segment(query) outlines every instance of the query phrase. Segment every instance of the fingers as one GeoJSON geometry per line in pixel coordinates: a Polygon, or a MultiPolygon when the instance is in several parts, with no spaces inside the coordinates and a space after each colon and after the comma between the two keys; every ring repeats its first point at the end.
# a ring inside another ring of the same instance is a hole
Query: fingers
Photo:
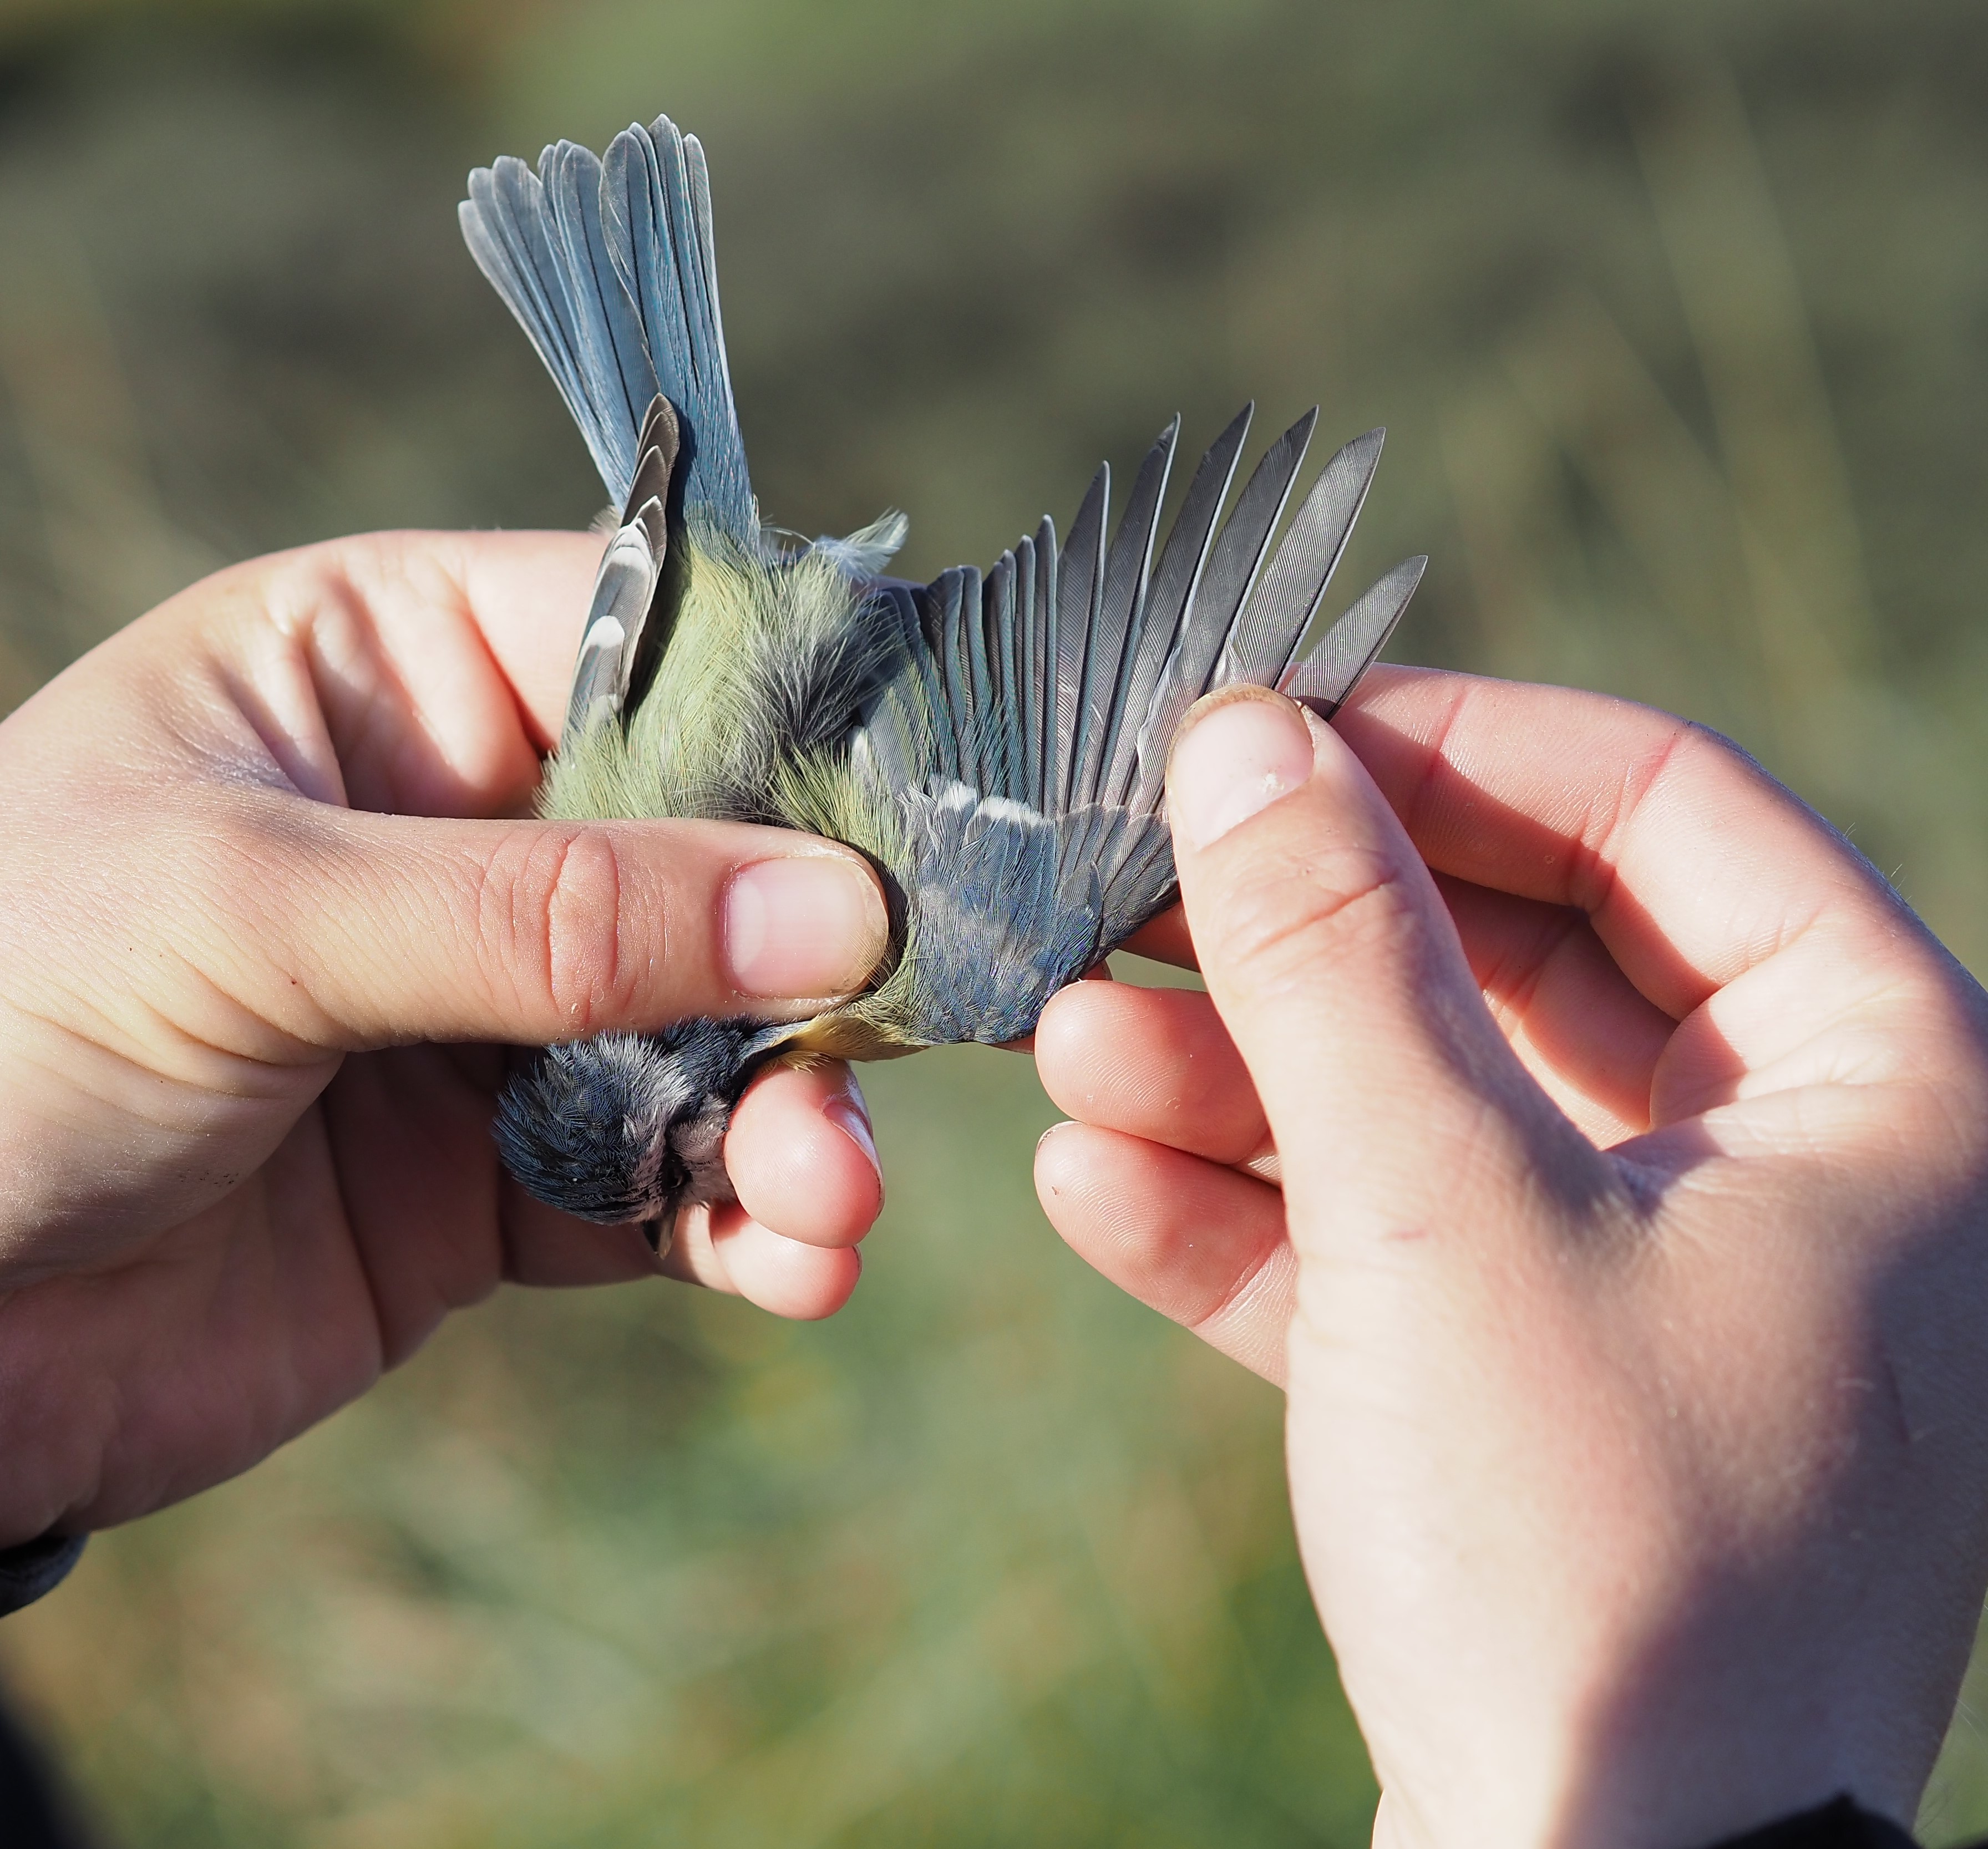
{"type": "Polygon", "coordinates": [[[1039,1198],[1053,1225],[1080,1256],[1124,1290],[1268,1379],[1281,1384],[1297,1271],[1278,1190],[1233,1170],[1114,1131],[1073,1122],[1053,1128],[1038,1147],[1035,1170],[1039,1198]]]}
{"type": "MultiPolygon", "coordinates": [[[[1591,1141],[1608,1148],[1648,1127],[1653,1076],[1676,1024],[1628,982],[1584,914],[1570,907],[1550,904],[1443,877],[1437,883],[1474,975],[1500,1027],[1526,1069],[1591,1141]]],[[[1143,1046],[1139,1058],[1112,1059],[1107,1036],[1131,1025],[1099,1023],[1096,1061],[1101,1104],[1109,1103],[1113,1085],[1158,1086],[1175,1056],[1206,1062],[1224,1054],[1243,1071],[1224,1034],[1219,1052],[1143,1046]]],[[[1195,966],[1184,914],[1177,905],[1153,921],[1124,946],[1138,954],[1185,967],[1195,966]]],[[[1072,1114],[1185,1148],[1194,1147],[1156,1119],[1141,1124],[1100,1116],[1058,1091],[1046,1067],[1043,1077],[1061,1107],[1072,1114]]],[[[1215,1149],[1196,1150],[1224,1160],[1215,1149]]]]}
{"type": "Polygon", "coordinates": [[[1249,1073],[1208,995],[1190,991],[1148,989],[1123,984],[1072,985],[1051,999],[1039,1023],[1035,1048],[1039,1076],[1057,1107],[1086,1124],[1163,1144],[1232,1168],[1263,1163],[1272,1154],[1266,1121],[1249,1073]]]}
{"type": "Polygon", "coordinates": [[[1381,794],[1338,737],[1286,701],[1254,691],[1205,703],[1175,742],[1168,797],[1185,911],[1211,995],[1252,1075],[1284,1167],[1292,1233],[1301,1243],[1322,1226],[1355,1224],[1384,1232],[1452,1220],[1463,1176],[1479,1208],[1528,1191],[1536,1173],[1594,1168],[1594,1153],[1522,1070],[1493,1023],[1433,881],[1381,794]]]}
{"type": "Polygon", "coordinates": [[[222,839],[203,842],[200,877],[225,928],[213,934],[221,985],[306,1046],[349,1049],[416,1039],[543,1043],[623,1028],[647,1030],[688,1016],[802,1018],[861,985],[886,946],[888,918],[874,874],[859,855],[789,831],[702,823],[462,823],[357,814],[272,796],[257,810],[237,804],[222,839]]]}
{"type": "MultiPolygon", "coordinates": [[[[1051,999],[1036,1036],[1037,1069],[1051,1100],[1080,1123],[1060,1127],[1038,1153],[1037,1184],[1047,1215],[1075,1251],[1121,1287],[1273,1380],[1281,1381],[1295,1261],[1286,1244],[1282,1196],[1222,1180],[1213,1164],[1275,1181],[1281,1172],[1253,1083],[1208,995],[1123,985],[1073,985],[1051,999]]],[[[1465,928],[1475,976],[1503,1014],[1516,1051],[1577,1125],[1597,1141],[1613,1143],[1646,1127],[1650,1070],[1672,1025],[1620,978],[1579,914],[1453,884],[1444,895],[1465,928]]]]}
{"type": "MultiPolygon", "coordinates": [[[[1479,885],[1587,913],[1598,940],[1635,989],[1679,1026],[1652,1071],[1646,1120],[1657,1129],[1751,1097],[1844,1083],[1919,1082],[1929,1068],[1962,1069],[1974,987],[1894,892],[1835,831],[1726,741],[1663,715],[1598,695],[1391,669],[1342,718],[1345,732],[1434,867],[1479,885]]],[[[1801,1141],[1795,1117],[1777,1132],[1783,1147],[1801,1141]]]]}
{"type": "Polygon", "coordinates": [[[1444,877],[1437,881],[1478,983],[1516,1054],[1547,1094],[1593,1142],[1607,1148],[1649,1127],[1653,1076],[1670,1043],[1676,1024],[1629,983],[1582,912],[1444,877]]]}
{"type": "Polygon", "coordinates": [[[367,535],[306,549],[273,560],[272,603],[293,610],[300,629],[326,624],[319,651],[336,693],[354,647],[375,653],[382,672],[374,678],[403,687],[424,725],[468,730],[459,715],[462,687],[474,678],[478,657],[488,661],[515,701],[535,752],[546,752],[559,735],[593,578],[606,543],[592,533],[552,531],[516,532],[408,532],[367,535]]]}
{"type": "Polygon", "coordinates": [[[150,702],[137,722],[155,721],[159,691],[181,681],[194,697],[172,725],[211,764],[235,759],[255,776],[272,768],[312,799],[390,813],[472,816],[524,813],[539,778],[539,759],[554,742],[600,542],[584,534],[385,533],[328,543],[232,568],[192,588],[120,637],[113,652],[134,673],[124,691],[150,702]]]}
{"type": "Polygon", "coordinates": [[[438,542],[436,555],[462,588],[464,600],[493,657],[516,691],[541,752],[549,749],[562,727],[580,636],[605,540],[589,532],[453,533],[418,536],[438,542]]]}
{"type": "Polygon", "coordinates": [[[1038,1195],[1051,1222],[1077,1253],[1122,1289],[1273,1381],[1282,1384],[1296,1268],[1275,1179],[1276,1157],[1253,1083],[1207,995],[1115,985],[1073,985],[1053,999],[1038,1027],[1037,1070],[1053,1102],[1080,1121],[1056,1127],[1037,1148],[1038,1195]]]}
{"type": "Polygon", "coordinates": [[[1668,715],[1598,695],[1417,670],[1377,669],[1336,725],[1400,816],[1430,867],[1480,886],[1581,910],[1635,985],[1667,1015],[1679,1019],[1825,912],[1849,902],[1863,913],[1895,904],[1882,882],[1828,826],[1726,741],[1668,715]]]}
{"type": "Polygon", "coordinates": [[[856,1249],[882,1208],[882,1187],[862,1097],[847,1067],[833,1063],[808,1071],[780,1067],[757,1081],[742,1099],[726,1140],[725,1164],[741,1198],[739,1203],[685,1210],[659,1266],[637,1226],[594,1226],[531,1201],[507,1180],[508,1275],[518,1283],[551,1286],[600,1284],[661,1273],[740,1296],[775,1314],[808,1320],[830,1315],[843,1305],[860,1276],[856,1249]]]}
{"type": "Polygon", "coordinates": [[[853,1073],[838,1062],[807,1070],[776,1068],[749,1088],[734,1117],[724,1149],[726,1168],[739,1197],[737,1203],[685,1214],[664,1267],[671,1274],[743,1296],[765,1310],[793,1320],[818,1320],[836,1313],[853,1293],[862,1271],[858,1246],[882,1208],[882,1180],[867,1109],[853,1073]]]}
{"type": "Polygon", "coordinates": [[[294,554],[222,574],[117,637],[95,664],[109,709],[103,730],[146,742],[144,749],[94,755],[56,696],[32,705],[8,735],[15,755],[59,772],[103,877],[147,894],[164,955],[134,948],[130,980],[103,986],[144,995],[132,1033],[162,1016],[182,1040],[273,1062],[426,1039],[540,1043],[697,1015],[801,1017],[860,986],[884,948],[888,918],[874,876],[860,855],[786,831],[675,823],[568,823],[426,818],[406,811],[429,803],[475,818],[522,800],[538,767],[509,688],[469,619],[466,600],[550,597],[574,573],[576,553],[563,541],[489,548],[445,536],[393,536],[294,554]],[[162,763],[174,799],[160,808],[162,763]]]}
{"type": "Polygon", "coordinates": [[[1138,955],[1185,969],[1196,969],[1198,966],[1183,910],[1177,903],[1143,927],[1121,947],[1138,955]]]}
{"type": "MultiPolygon", "coordinates": [[[[1688,1033],[1667,1070],[1660,1117],[1704,1108],[1730,1096],[1740,1074],[1807,1045],[1816,1071],[1831,1063],[1814,1033],[1820,1012],[1855,1006],[1859,966],[1896,979],[1898,926],[1919,935],[1890,891],[1830,827],[1726,741],[1667,715],[1605,696],[1420,670],[1377,668],[1335,725],[1373,776],[1429,867],[1460,883],[1448,895],[1466,948],[1526,1066],[1591,1134],[1611,1142],[1648,1122],[1654,1070],[1667,1028],[1792,945],[1812,937],[1781,984],[1758,981],[1730,999],[1717,1036],[1688,1033]]],[[[1172,962],[1192,963],[1182,912],[1156,919],[1128,948],[1172,962]]],[[[1935,989],[1945,974],[1922,957],[1919,975],[1935,989]]]]}
{"type": "Polygon", "coordinates": [[[725,1167],[746,1213],[791,1241],[827,1248],[852,1246],[864,1237],[882,1209],[884,1195],[881,1172],[864,1101],[852,1071],[836,1062],[806,1070],[782,1067],[766,1075],[748,1090],[733,1117],[725,1147],[725,1167]]]}
{"type": "Polygon", "coordinates": [[[265,776],[227,779],[206,836],[188,845],[221,912],[235,914],[243,968],[271,926],[281,966],[260,972],[272,1021],[309,1043],[348,1048],[417,1038],[545,1040],[661,1023],[688,1014],[802,1016],[860,986],[883,951],[888,919],[874,876],[860,857],[786,833],[668,823],[564,824],[420,820],[406,811],[481,816],[525,799],[564,688],[599,543],[587,536],[392,534],[304,549],[211,582],[179,620],[139,627],[138,646],[173,649],[183,622],[197,626],[246,728],[199,708],[215,756],[269,755],[301,799],[265,776]]]}
{"type": "Polygon", "coordinates": [[[741,1205],[692,1208],[681,1217],[673,1245],[662,1263],[665,1274],[742,1297],[772,1313],[794,1320],[818,1320],[833,1314],[847,1301],[860,1277],[860,1253],[854,1246],[829,1248],[785,1238],[750,1218],[741,1205]]]}

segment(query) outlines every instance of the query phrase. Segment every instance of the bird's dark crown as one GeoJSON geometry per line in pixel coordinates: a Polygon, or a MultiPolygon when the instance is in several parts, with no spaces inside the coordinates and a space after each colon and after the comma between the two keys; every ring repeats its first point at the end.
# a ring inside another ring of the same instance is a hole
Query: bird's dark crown
{"type": "Polygon", "coordinates": [[[652,1036],[617,1033],[546,1048],[506,1087],[493,1129],[505,1166],[528,1193],[546,1204],[598,1224],[660,1222],[666,1231],[678,1208],[692,1201],[730,1198],[721,1158],[724,1131],[748,1078],[761,1062],[765,1026],[747,1021],[695,1020],[652,1036]]]}

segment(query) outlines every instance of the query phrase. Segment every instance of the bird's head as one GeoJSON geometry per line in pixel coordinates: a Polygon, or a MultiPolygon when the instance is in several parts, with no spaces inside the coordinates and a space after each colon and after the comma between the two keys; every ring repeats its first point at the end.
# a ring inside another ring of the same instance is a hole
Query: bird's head
{"type": "Polygon", "coordinates": [[[505,1090],[493,1129],[505,1166],[528,1193],[548,1205],[599,1224],[641,1223],[659,1250],[681,1207],[694,1202],[733,1198],[722,1156],[725,1131],[746,1083],[770,1050],[767,1027],[749,1021],[691,1020],[654,1035],[615,1033],[546,1048],[505,1090]]]}

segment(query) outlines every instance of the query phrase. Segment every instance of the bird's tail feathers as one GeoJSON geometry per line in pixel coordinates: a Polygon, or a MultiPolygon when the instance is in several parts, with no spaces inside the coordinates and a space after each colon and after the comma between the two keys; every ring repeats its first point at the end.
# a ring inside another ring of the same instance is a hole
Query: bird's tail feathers
{"type": "Polygon", "coordinates": [[[661,116],[647,129],[635,124],[614,139],[604,161],[569,141],[547,147],[536,170],[510,156],[472,172],[458,215],[472,255],[526,330],[565,399],[615,504],[624,505],[640,456],[637,442],[647,408],[658,390],[675,407],[684,430],[684,502],[741,545],[757,546],[759,526],[729,373],[718,302],[708,174],[702,147],[661,116]]]}

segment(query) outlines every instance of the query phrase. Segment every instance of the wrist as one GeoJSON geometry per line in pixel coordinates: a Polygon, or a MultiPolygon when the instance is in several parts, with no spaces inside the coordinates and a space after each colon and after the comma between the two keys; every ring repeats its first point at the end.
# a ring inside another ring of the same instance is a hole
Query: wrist
{"type": "MultiPolygon", "coordinates": [[[[1670,1849],[1916,1849],[1912,1833],[1894,1817],[1868,1809],[1843,1792],[1824,1802],[1716,1838],[1681,1841],[1670,1849]]],[[[1410,1826],[1405,1828],[1399,1808],[1391,1808],[1384,1793],[1375,1821],[1374,1849],[1427,1849],[1426,1841],[1410,1826]]]]}
{"type": "MultiPolygon", "coordinates": [[[[1783,1842],[1771,1827],[1847,1799],[1861,1818],[1881,1820],[1905,1840],[1937,1744],[1870,1713],[1863,1695],[1885,1678],[1879,1668],[1835,1689],[1790,1681],[1776,1698],[1744,1688],[1715,1662],[1699,1675],[1669,1672],[1652,1654],[1621,1683],[1618,1698],[1581,1703],[1556,1722],[1537,1715],[1530,1726],[1514,1705],[1502,1704],[1472,1753],[1422,1756],[1418,1764],[1391,1766],[1384,1749],[1374,1755],[1384,1790],[1373,1836],[1377,1849],[1724,1849],[1746,1838],[1748,1849],[1808,1849],[1808,1837],[1799,1831],[1783,1842]]],[[[1885,1834],[1832,1827],[1819,1841],[1880,1843],[1885,1834]]]]}

